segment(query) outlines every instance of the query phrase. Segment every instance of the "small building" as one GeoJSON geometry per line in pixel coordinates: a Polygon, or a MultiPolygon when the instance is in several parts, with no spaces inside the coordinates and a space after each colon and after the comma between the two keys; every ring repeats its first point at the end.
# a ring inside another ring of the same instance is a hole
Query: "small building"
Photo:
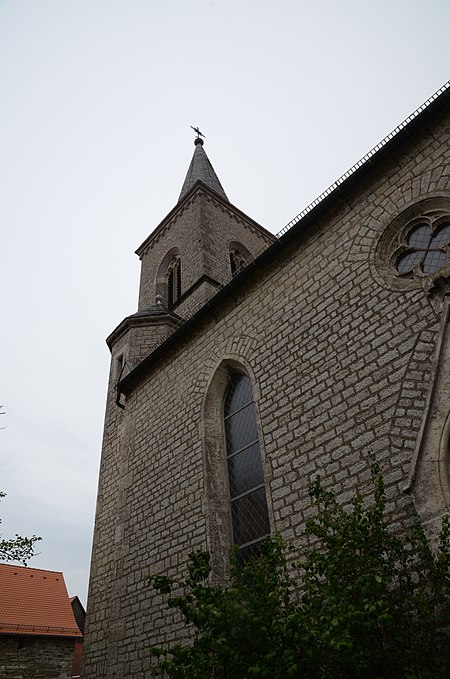
{"type": "MultiPolygon", "coordinates": [[[[72,602],[68,595],[63,574],[58,572],[0,563],[0,678],[9,679],[69,679],[80,674],[83,639],[83,634],[75,618],[72,602]]],[[[83,607],[76,596],[77,611],[83,607]]],[[[81,620],[85,611],[80,611],[81,620]]]]}

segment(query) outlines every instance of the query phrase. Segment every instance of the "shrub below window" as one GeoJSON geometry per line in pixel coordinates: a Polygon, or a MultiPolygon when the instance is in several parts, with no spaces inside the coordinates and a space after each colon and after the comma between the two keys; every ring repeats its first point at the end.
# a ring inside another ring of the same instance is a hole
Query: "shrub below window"
{"type": "Polygon", "coordinates": [[[310,493],[317,515],[306,524],[306,535],[315,538],[317,547],[311,550],[300,563],[287,564],[285,546],[278,535],[263,542],[259,558],[248,560],[241,572],[233,559],[229,581],[220,586],[210,583],[209,555],[205,552],[190,554],[187,578],[179,582],[165,576],[152,577],[152,584],[159,592],[170,594],[169,606],[179,610],[193,634],[192,644],[152,649],[155,676],[204,679],[208,678],[239,679],[254,677],[281,679],[288,677],[314,678],[433,679],[450,676],[449,647],[450,603],[450,547],[448,518],[444,520],[437,551],[432,551],[416,516],[407,535],[395,535],[388,526],[384,485],[378,465],[372,460],[373,496],[369,506],[358,493],[348,510],[339,505],[334,494],[323,487],[319,477],[311,487],[310,493]]]}

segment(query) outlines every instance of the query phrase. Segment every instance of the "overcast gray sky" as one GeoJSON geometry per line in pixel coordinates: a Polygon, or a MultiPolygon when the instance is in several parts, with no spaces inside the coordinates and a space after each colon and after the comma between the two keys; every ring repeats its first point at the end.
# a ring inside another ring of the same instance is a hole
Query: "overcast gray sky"
{"type": "Polygon", "coordinates": [[[139,266],[134,250],[175,204],[194,148],[190,125],[199,125],[206,136],[205,148],[232,203],[275,233],[450,78],[450,3],[446,0],[295,0],[165,0],[0,0],[0,150],[1,300],[2,312],[0,401],[7,411],[0,421],[6,428],[0,432],[0,488],[9,494],[0,507],[3,533],[39,534],[44,538],[32,566],[64,571],[69,593],[86,596],[109,357],[104,339],[125,316],[136,312],[139,266]]]}

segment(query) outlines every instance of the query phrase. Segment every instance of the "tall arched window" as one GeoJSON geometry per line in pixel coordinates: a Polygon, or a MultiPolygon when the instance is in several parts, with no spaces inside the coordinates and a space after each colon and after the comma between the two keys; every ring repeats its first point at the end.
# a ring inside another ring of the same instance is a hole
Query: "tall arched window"
{"type": "Polygon", "coordinates": [[[173,305],[181,296],[181,260],[179,256],[174,256],[170,262],[166,272],[167,294],[167,302],[169,307],[173,305]]]}
{"type": "Polygon", "coordinates": [[[238,556],[238,563],[243,564],[246,560],[259,552],[259,545],[270,533],[270,529],[264,479],[252,385],[250,380],[245,374],[233,373],[226,394],[224,410],[224,418],[233,536],[233,542],[239,547],[238,556]]]}

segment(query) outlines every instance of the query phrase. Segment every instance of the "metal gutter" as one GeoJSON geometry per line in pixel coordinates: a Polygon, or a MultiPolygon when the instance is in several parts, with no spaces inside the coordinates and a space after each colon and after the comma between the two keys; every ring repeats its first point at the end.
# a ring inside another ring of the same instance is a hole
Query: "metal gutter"
{"type": "Polygon", "coordinates": [[[398,148],[413,134],[422,127],[447,105],[450,111],[450,81],[449,81],[387,136],[292,220],[279,232],[277,241],[270,245],[224,286],[207,302],[166,339],[162,344],[158,346],[122,380],[117,385],[118,399],[120,394],[129,392],[137,379],[146,371],[149,366],[175,344],[180,337],[229,297],[233,291],[252,275],[255,269],[272,260],[278,253],[282,252],[291,241],[296,238],[307,225],[321,217],[337,199],[350,190],[377,165],[387,158],[394,150],[398,148]]]}

